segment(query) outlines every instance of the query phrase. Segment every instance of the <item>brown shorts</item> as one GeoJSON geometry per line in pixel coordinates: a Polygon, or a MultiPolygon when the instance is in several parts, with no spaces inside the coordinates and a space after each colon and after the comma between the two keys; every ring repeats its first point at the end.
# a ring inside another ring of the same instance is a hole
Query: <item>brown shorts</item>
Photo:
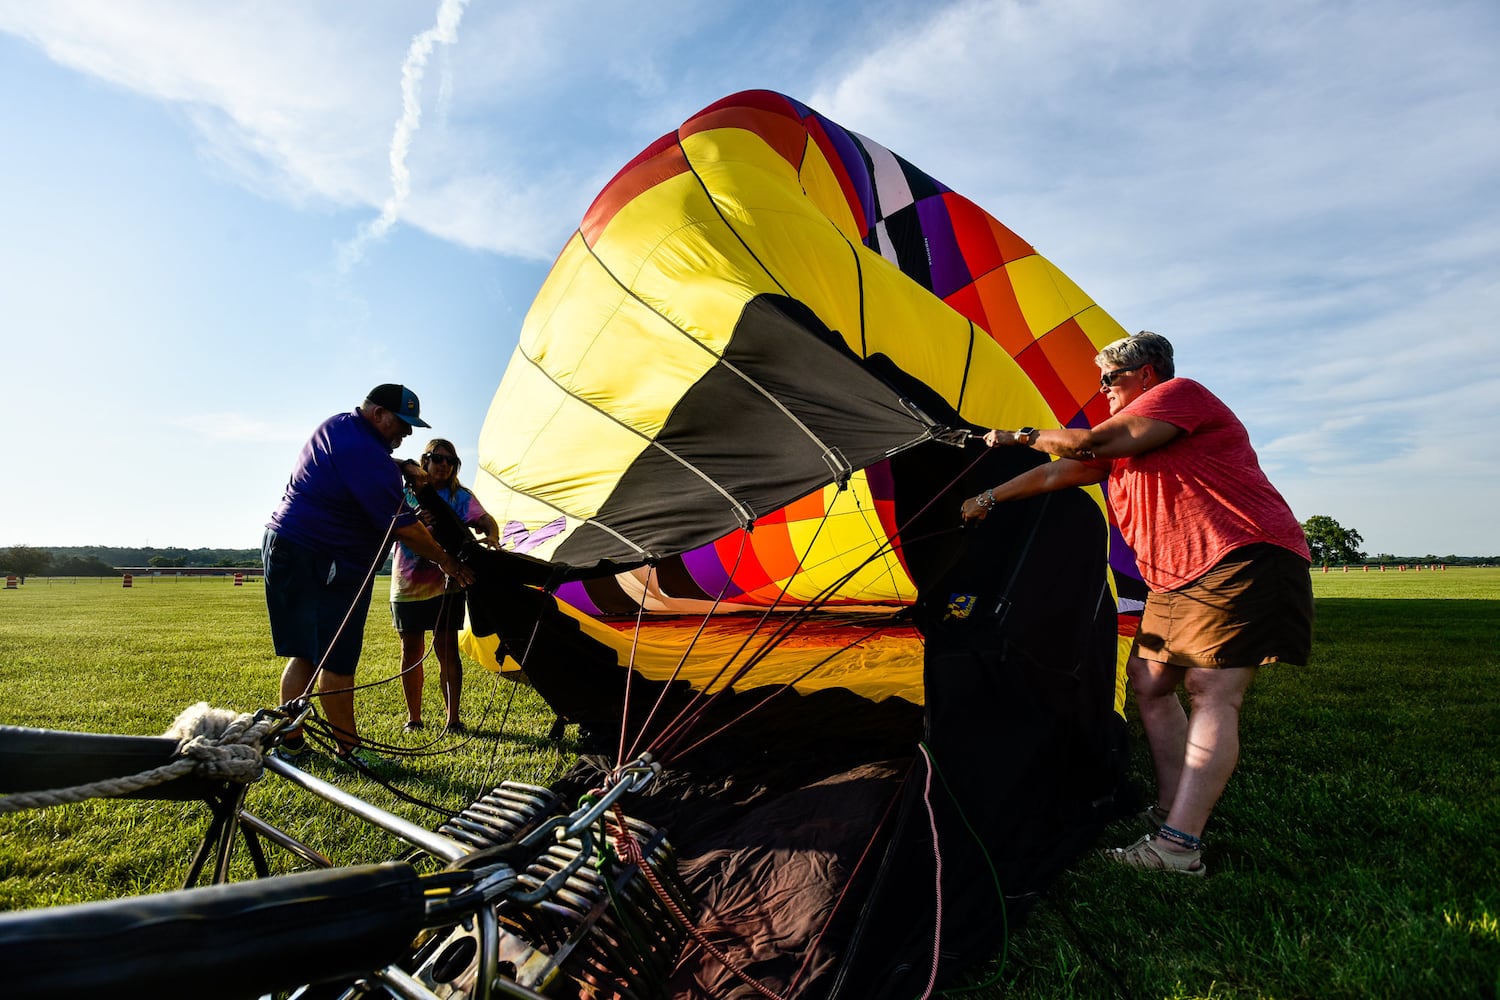
{"type": "Polygon", "coordinates": [[[1133,652],[1144,659],[1185,667],[1245,667],[1277,662],[1306,664],[1311,648],[1313,605],[1309,563],[1292,551],[1267,543],[1258,543],[1233,550],[1204,575],[1177,590],[1149,593],[1133,652]]]}

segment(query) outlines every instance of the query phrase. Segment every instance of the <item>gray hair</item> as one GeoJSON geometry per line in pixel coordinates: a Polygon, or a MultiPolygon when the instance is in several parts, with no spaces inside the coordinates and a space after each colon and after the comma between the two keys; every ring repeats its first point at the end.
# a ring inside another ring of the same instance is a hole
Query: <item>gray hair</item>
{"type": "Polygon", "coordinates": [[[1163,381],[1175,377],[1175,369],[1172,346],[1166,338],[1156,333],[1144,330],[1137,333],[1115,341],[1102,348],[1096,358],[1096,362],[1105,364],[1112,368],[1137,368],[1150,364],[1163,381]]]}

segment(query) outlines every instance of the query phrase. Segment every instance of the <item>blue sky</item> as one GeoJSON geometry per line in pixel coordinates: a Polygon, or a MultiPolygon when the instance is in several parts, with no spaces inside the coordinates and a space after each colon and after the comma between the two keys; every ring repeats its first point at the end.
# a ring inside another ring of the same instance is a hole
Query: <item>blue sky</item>
{"type": "Polygon", "coordinates": [[[980,204],[1048,256],[1129,329],[1154,328],[1176,344],[1180,373],[1203,380],[1243,416],[1269,473],[1300,518],[1325,513],[1362,532],[1368,552],[1500,554],[1500,450],[1492,414],[1500,384],[1500,5],[1476,2],[1052,2],[694,3],[304,2],[151,0],[0,0],[0,377],[10,421],[0,544],[255,547],[300,445],[314,425],[386,380],[412,385],[431,424],[469,459],[532,295],[595,192],[635,152],[712,100],[751,86],[781,90],[893,150],[980,204]]]}

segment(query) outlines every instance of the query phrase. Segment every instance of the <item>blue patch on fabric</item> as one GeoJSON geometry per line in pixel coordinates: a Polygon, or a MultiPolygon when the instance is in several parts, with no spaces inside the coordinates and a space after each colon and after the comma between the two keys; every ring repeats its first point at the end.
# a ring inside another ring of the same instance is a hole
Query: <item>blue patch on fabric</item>
{"type": "Polygon", "coordinates": [[[945,620],[959,619],[966,619],[972,611],[977,601],[978,595],[974,594],[952,594],[949,599],[944,617],[945,620]]]}

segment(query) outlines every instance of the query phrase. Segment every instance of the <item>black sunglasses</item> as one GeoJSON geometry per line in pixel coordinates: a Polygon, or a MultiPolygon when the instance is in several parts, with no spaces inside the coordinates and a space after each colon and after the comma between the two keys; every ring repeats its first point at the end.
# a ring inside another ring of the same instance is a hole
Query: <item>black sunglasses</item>
{"type": "Polygon", "coordinates": [[[1102,373],[1100,377],[1100,384],[1101,388],[1107,388],[1113,386],[1120,377],[1131,372],[1137,371],[1146,366],[1145,365],[1118,369],[1102,373]]]}
{"type": "Polygon", "coordinates": [[[440,453],[428,453],[421,456],[424,463],[430,461],[453,465],[460,464],[458,457],[440,453]]]}

